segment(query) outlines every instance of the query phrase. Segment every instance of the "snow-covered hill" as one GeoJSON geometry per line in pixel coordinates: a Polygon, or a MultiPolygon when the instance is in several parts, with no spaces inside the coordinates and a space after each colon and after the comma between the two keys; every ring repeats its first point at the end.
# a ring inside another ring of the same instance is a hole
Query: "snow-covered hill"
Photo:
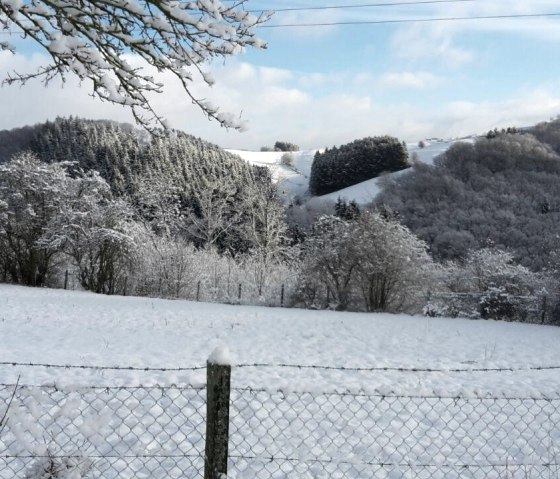
{"type": "Polygon", "coordinates": [[[268,167],[271,171],[273,180],[279,183],[281,191],[289,198],[296,196],[303,196],[306,192],[308,188],[309,178],[311,167],[316,150],[310,150],[291,152],[293,159],[293,166],[283,165],[280,161],[285,152],[257,152],[242,150],[233,150],[229,149],[225,151],[236,154],[249,163],[255,165],[268,167]]]}
{"type": "MultiPolygon", "coordinates": [[[[238,155],[246,161],[255,165],[268,167],[271,171],[274,179],[280,184],[280,189],[289,199],[297,195],[301,197],[307,192],[311,167],[316,150],[299,151],[291,153],[294,160],[293,167],[281,164],[282,152],[257,152],[241,150],[231,150],[227,151],[238,155]]],[[[335,201],[339,197],[344,198],[349,201],[354,200],[361,204],[366,204],[372,201],[380,191],[380,178],[375,178],[332,193],[315,198],[314,201],[326,200],[335,201]]],[[[458,141],[474,141],[475,136],[461,139],[438,140],[434,139],[424,141],[425,146],[421,149],[417,143],[406,144],[410,156],[417,155],[418,160],[425,163],[431,164],[434,158],[447,150],[450,146],[458,141]]],[[[397,175],[403,172],[398,172],[390,175],[397,175]]]]}

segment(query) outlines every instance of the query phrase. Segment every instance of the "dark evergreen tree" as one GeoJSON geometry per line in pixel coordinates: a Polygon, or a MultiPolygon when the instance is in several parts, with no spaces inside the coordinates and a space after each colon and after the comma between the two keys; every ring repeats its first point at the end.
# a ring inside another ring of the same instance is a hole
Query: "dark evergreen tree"
{"type": "Polygon", "coordinates": [[[337,148],[327,149],[323,153],[317,152],[315,156],[311,169],[309,188],[311,195],[324,195],[367,180],[376,177],[385,172],[393,172],[409,167],[408,154],[405,145],[395,138],[387,136],[380,137],[370,137],[355,141],[337,148]]]}
{"type": "Polygon", "coordinates": [[[284,141],[277,141],[274,146],[274,151],[288,152],[292,152],[299,151],[299,146],[293,143],[288,142],[284,141]]]}
{"type": "Polygon", "coordinates": [[[355,200],[348,202],[344,199],[338,197],[337,201],[334,208],[335,210],[335,216],[336,216],[344,220],[350,221],[355,220],[359,217],[361,212],[359,206],[355,200]]]}

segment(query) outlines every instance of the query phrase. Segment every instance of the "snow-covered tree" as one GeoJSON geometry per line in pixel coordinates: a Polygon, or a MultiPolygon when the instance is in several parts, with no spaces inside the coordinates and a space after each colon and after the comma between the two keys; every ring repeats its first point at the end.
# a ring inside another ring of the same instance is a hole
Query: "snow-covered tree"
{"type": "Polygon", "coordinates": [[[4,279],[28,285],[39,286],[52,283],[57,263],[67,263],[63,258],[70,258],[78,269],[82,287],[96,292],[113,293],[119,290],[119,286],[131,265],[130,254],[132,250],[134,233],[129,230],[135,225],[130,219],[133,211],[125,201],[112,199],[109,186],[95,171],[85,174],[76,169],[71,177],[67,169],[73,165],[66,163],[43,164],[31,154],[21,154],[10,162],[0,166],[0,245],[4,279]]]}
{"type": "Polygon", "coordinates": [[[125,278],[132,268],[135,243],[135,229],[137,225],[132,219],[133,213],[130,205],[121,199],[112,199],[108,184],[95,172],[70,180],[69,182],[70,194],[47,226],[39,243],[51,250],[63,252],[71,258],[78,271],[81,285],[84,289],[98,293],[113,294],[123,292],[125,278]]]}
{"type": "Polygon", "coordinates": [[[334,216],[321,216],[314,226],[312,234],[307,238],[304,247],[304,262],[300,276],[299,292],[301,300],[308,306],[319,306],[318,302],[324,301],[325,289],[327,298],[327,306],[333,305],[338,309],[343,310],[348,309],[353,296],[352,283],[354,276],[354,272],[357,267],[356,244],[354,240],[355,224],[343,220],[334,216]]]}
{"type": "Polygon", "coordinates": [[[14,282],[37,286],[45,285],[52,270],[56,250],[40,244],[45,228],[58,212],[68,193],[68,178],[65,164],[44,164],[31,154],[24,153],[16,156],[11,162],[0,165],[0,247],[2,254],[4,277],[14,282]]]}
{"type": "Polygon", "coordinates": [[[236,206],[235,198],[236,190],[234,185],[216,180],[206,180],[202,178],[204,186],[198,190],[198,194],[191,198],[183,221],[185,234],[194,241],[196,245],[211,247],[218,245],[235,227],[240,222],[241,212],[236,206]]]}
{"type": "MultiPolygon", "coordinates": [[[[179,80],[188,98],[210,117],[226,127],[241,128],[241,124],[233,115],[224,113],[208,102],[195,97],[191,90],[191,84],[197,74],[209,86],[214,81],[204,66],[215,57],[226,57],[241,53],[247,47],[265,48],[267,44],[255,37],[254,28],[270,18],[270,13],[254,15],[244,9],[245,0],[222,1],[218,0],[107,0],[83,0],[79,4],[57,0],[0,0],[0,28],[18,30],[26,38],[42,47],[50,56],[50,63],[34,72],[13,74],[6,79],[7,83],[24,83],[32,79],[42,79],[46,84],[56,77],[64,79],[69,74],[91,81],[94,96],[107,101],[129,107],[138,122],[148,128],[155,125],[166,126],[166,122],[152,106],[150,94],[161,92],[163,87],[146,68],[149,64],[160,72],[170,73],[179,80]]],[[[0,42],[0,50],[16,51],[14,46],[6,42],[0,42]]]]}
{"type": "Polygon", "coordinates": [[[525,321],[533,313],[532,320],[541,320],[540,316],[534,315],[542,306],[545,295],[554,283],[551,278],[542,273],[536,273],[515,262],[513,253],[495,248],[482,248],[484,249],[470,251],[463,261],[451,261],[444,264],[440,271],[441,286],[449,293],[437,295],[431,303],[444,315],[457,315],[487,318],[525,321]]]}
{"type": "Polygon", "coordinates": [[[376,213],[367,213],[360,216],[354,238],[356,245],[356,280],[363,297],[367,311],[414,311],[428,289],[432,277],[433,263],[427,252],[427,245],[413,234],[404,226],[393,220],[384,218],[376,213]]]}
{"type": "Polygon", "coordinates": [[[325,216],[319,219],[311,235],[304,243],[305,259],[300,278],[300,297],[306,304],[318,306],[324,299],[324,290],[328,290],[329,302],[339,309],[355,309],[369,311],[411,312],[419,310],[423,297],[432,280],[434,266],[424,242],[415,237],[407,228],[390,219],[386,219],[377,213],[364,212],[355,221],[346,221],[335,216],[325,216]]]}
{"type": "Polygon", "coordinates": [[[244,208],[247,218],[244,222],[245,227],[241,230],[245,240],[250,247],[253,264],[257,267],[256,274],[259,291],[262,291],[270,274],[268,267],[270,263],[281,259],[287,251],[287,226],[284,209],[279,198],[276,186],[270,182],[263,184],[255,183],[244,191],[244,208]]]}

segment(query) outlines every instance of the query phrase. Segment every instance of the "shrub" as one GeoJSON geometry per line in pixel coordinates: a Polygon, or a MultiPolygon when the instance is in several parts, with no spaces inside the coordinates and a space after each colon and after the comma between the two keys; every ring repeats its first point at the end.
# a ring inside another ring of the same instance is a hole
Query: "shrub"
{"type": "Polygon", "coordinates": [[[288,152],[282,155],[280,161],[282,165],[293,167],[295,163],[295,158],[293,154],[288,152]]]}

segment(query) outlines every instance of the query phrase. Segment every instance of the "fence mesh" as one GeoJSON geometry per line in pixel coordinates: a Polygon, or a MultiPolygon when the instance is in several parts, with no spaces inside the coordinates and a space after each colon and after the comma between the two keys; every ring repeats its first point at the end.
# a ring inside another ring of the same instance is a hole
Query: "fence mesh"
{"type": "Polygon", "coordinates": [[[558,462],[560,442],[560,400],[532,399],[475,399],[392,397],[340,394],[284,393],[235,389],[232,394],[230,450],[230,468],[232,477],[269,478],[273,477],[314,478],[481,478],[560,478],[558,462]]]}
{"type": "Polygon", "coordinates": [[[19,387],[15,390],[10,386],[0,386],[0,419],[8,403],[9,408],[0,437],[0,478],[78,478],[83,477],[122,478],[170,478],[199,477],[203,474],[206,407],[206,390],[191,388],[92,388],[67,391],[49,387],[19,387]]]}
{"type": "MultiPolygon", "coordinates": [[[[288,392],[242,389],[232,389],[230,397],[229,477],[242,479],[301,478],[349,479],[360,478],[520,478],[560,478],[560,399],[528,398],[461,398],[388,396],[311,392],[288,392]]],[[[206,390],[190,387],[137,387],[58,389],[54,387],[0,386],[0,421],[8,408],[7,415],[0,427],[0,478],[147,478],[199,478],[203,476],[206,421],[206,390]]]]}

